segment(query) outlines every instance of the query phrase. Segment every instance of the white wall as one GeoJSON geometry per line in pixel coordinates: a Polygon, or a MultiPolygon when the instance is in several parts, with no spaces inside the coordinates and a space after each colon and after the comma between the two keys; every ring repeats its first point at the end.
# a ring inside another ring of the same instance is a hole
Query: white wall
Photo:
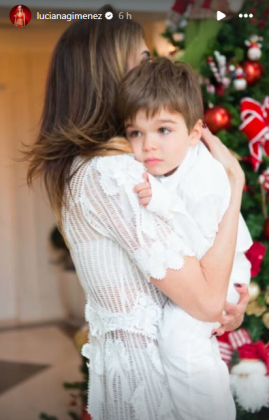
{"type": "Polygon", "coordinates": [[[21,146],[21,142],[28,144],[34,142],[40,116],[47,69],[52,47],[59,34],[46,31],[46,33],[29,31],[22,32],[12,30],[9,26],[5,29],[0,29],[0,149],[0,194],[1,198],[0,219],[0,321],[16,323],[38,321],[62,318],[65,314],[59,287],[60,270],[51,264],[52,254],[49,242],[49,233],[55,224],[54,218],[43,192],[37,182],[34,191],[30,191],[25,184],[27,165],[23,163],[17,163],[13,160],[19,156],[18,150],[21,146]]]}

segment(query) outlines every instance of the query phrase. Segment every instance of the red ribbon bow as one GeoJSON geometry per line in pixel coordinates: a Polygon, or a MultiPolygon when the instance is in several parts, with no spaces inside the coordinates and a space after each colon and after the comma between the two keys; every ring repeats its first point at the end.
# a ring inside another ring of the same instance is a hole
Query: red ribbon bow
{"type": "Polygon", "coordinates": [[[246,98],[242,99],[241,104],[241,118],[243,122],[240,127],[240,130],[245,133],[248,138],[250,142],[249,145],[251,157],[251,160],[254,170],[257,171],[262,160],[263,155],[269,156],[269,97],[266,97],[264,101],[263,105],[256,101],[250,98],[246,98]]]}

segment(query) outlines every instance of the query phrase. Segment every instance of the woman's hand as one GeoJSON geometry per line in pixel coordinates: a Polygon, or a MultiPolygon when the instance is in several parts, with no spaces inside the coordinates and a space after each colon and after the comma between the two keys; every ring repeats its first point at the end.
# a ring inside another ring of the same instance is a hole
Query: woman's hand
{"type": "Polygon", "coordinates": [[[225,331],[232,331],[238,328],[242,323],[244,319],[244,315],[250,298],[247,284],[241,284],[236,287],[236,289],[240,294],[240,298],[238,304],[233,304],[226,302],[224,309],[226,312],[226,314],[222,316],[219,322],[223,325],[217,329],[212,331],[212,335],[218,336],[222,335],[225,331]]]}
{"type": "Polygon", "coordinates": [[[212,134],[208,128],[202,128],[202,140],[209,150],[215,159],[217,159],[224,167],[230,180],[233,179],[237,181],[242,183],[242,189],[245,182],[245,175],[239,163],[235,157],[231,154],[229,150],[217,137],[212,134]]]}

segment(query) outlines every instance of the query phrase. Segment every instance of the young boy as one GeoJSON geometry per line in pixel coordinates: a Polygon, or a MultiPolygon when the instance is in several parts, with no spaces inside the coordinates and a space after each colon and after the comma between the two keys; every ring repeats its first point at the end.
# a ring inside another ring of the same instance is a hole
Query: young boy
{"type": "MultiPolygon", "coordinates": [[[[167,220],[181,234],[189,247],[194,251],[197,258],[201,259],[212,245],[218,230],[218,226],[228,206],[230,198],[230,185],[226,172],[220,163],[215,160],[200,140],[202,127],[203,107],[201,92],[196,76],[190,67],[183,63],[173,63],[169,60],[162,58],[151,62],[147,62],[129,72],[120,86],[117,106],[120,117],[125,124],[126,134],[136,159],[143,163],[149,175],[149,181],[136,187],[139,197],[140,203],[167,220]],[[183,212],[187,212],[184,227],[176,218],[183,212]],[[185,208],[181,207],[184,201],[185,208]]],[[[203,322],[192,317],[169,300],[164,309],[163,319],[160,328],[160,349],[163,363],[177,414],[180,420],[235,420],[235,406],[230,392],[228,368],[221,359],[216,338],[211,338],[212,329],[218,327],[218,323],[203,322]]],[[[250,279],[250,264],[243,253],[251,247],[252,241],[247,227],[241,215],[240,216],[235,257],[227,297],[228,302],[237,303],[239,297],[234,287],[235,283],[248,283],[250,279]]]]}

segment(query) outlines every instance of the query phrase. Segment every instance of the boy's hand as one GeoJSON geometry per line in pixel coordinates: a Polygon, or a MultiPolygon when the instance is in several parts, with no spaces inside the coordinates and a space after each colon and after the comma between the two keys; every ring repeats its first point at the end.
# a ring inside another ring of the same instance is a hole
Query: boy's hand
{"type": "Polygon", "coordinates": [[[142,183],[135,186],[134,189],[134,193],[135,191],[138,195],[140,205],[144,206],[145,207],[148,205],[151,199],[152,194],[151,187],[149,180],[148,174],[146,172],[142,175],[145,180],[146,181],[142,183]]]}

